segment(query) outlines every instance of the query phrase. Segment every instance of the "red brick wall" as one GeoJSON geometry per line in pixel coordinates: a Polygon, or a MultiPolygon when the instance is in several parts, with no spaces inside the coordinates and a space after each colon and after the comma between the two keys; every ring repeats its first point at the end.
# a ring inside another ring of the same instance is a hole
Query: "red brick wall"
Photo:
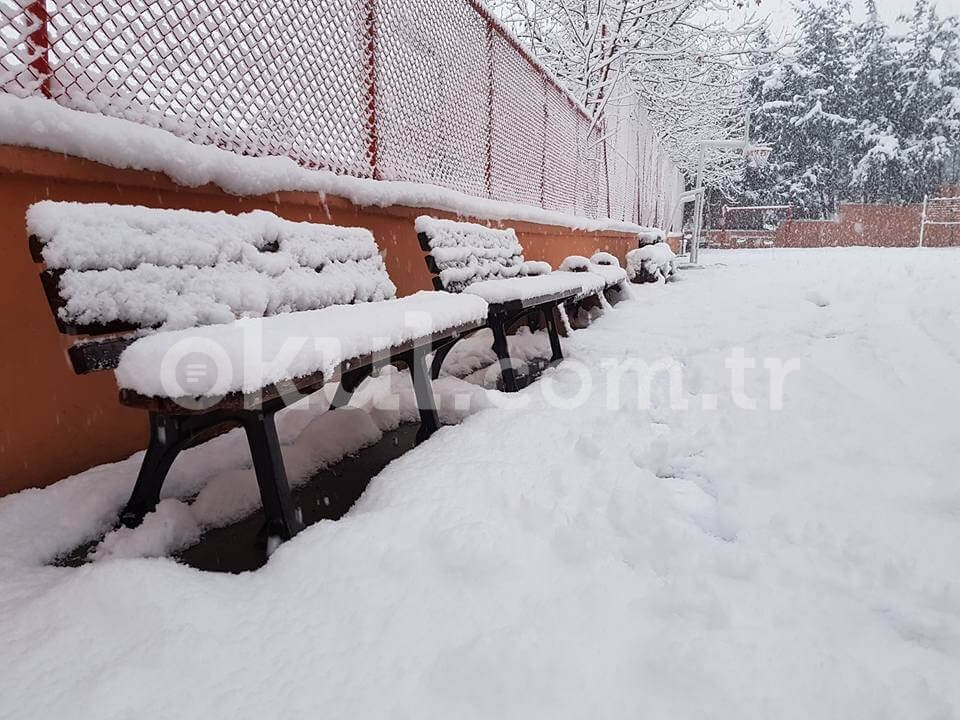
{"type": "MultiPolygon", "coordinates": [[[[841,206],[838,220],[787,220],[775,231],[713,231],[710,235],[711,246],[724,248],[765,246],[802,248],[844,246],[914,247],[919,244],[922,206],[918,205],[899,206],[846,204],[841,206]],[[748,242],[738,243],[735,239],[749,237],[748,242]]],[[[927,226],[923,243],[930,247],[960,246],[960,226],[927,226]]]]}

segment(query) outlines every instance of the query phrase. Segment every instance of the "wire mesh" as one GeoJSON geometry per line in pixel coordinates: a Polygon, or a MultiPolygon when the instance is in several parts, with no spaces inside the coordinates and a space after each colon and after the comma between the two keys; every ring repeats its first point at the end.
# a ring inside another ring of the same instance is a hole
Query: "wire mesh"
{"type": "Polygon", "coordinates": [[[587,216],[642,221],[651,202],[662,216],[670,202],[657,184],[677,172],[643,135],[642,118],[616,116],[614,130],[592,121],[570,95],[556,83],[476,0],[161,0],[0,0],[0,91],[22,97],[43,95],[69,108],[116,117],[164,129],[198,143],[252,156],[287,156],[302,165],[355,176],[433,184],[472,195],[587,216]]]}

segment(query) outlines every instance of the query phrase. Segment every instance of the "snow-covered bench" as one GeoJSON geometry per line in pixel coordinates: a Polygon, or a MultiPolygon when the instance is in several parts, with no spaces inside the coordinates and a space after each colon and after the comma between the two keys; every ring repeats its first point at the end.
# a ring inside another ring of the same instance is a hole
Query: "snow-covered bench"
{"type": "MultiPolygon", "coordinates": [[[[551,364],[563,358],[560,343],[558,309],[567,303],[602,289],[603,281],[598,277],[569,272],[554,272],[548,263],[524,260],[522,247],[512,229],[498,230],[475,224],[421,216],[416,221],[416,228],[422,249],[427,252],[426,261],[436,289],[480,297],[488,303],[487,324],[493,332],[493,349],[498,357],[503,388],[507,392],[516,391],[533,379],[537,373],[518,374],[511,361],[506,338],[509,330],[520,321],[532,322],[539,316],[543,319],[551,344],[551,364]]],[[[432,371],[435,378],[439,373],[448,349],[435,354],[432,371]]]]}
{"type": "Polygon", "coordinates": [[[627,273],[631,282],[642,283],[665,281],[672,279],[676,271],[677,257],[666,242],[658,242],[651,244],[644,245],[627,253],[627,273]]]}
{"type": "MultiPolygon", "coordinates": [[[[601,290],[593,296],[596,300],[600,301],[601,295],[611,304],[615,304],[626,294],[627,272],[621,267],[618,259],[610,253],[601,251],[588,258],[577,255],[566,257],[560,267],[561,271],[588,273],[601,279],[603,283],[601,290]]],[[[599,283],[593,281],[590,287],[596,287],[599,283]]]]}
{"type": "Polygon", "coordinates": [[[150,441],[132,494],[120,520],[135,527],[157,504],[164,479],[177,454],[239,424],[247,435],[267,521],[265,537],[290,538],[303,524],[290,495],[274,419],[277,410],[330,382],[340,381],[334,404],[342,404],[377,364],[402,363],[410,369],[421,417],[418,441],[426,438],[439,426],[425,356],[484,324],[488,305],[479,296],[426,292],[399,299],[369,230],[290,222],[262,210],[242,215],[46,201],[32,206],[27,217],[33,259],[46,265],[41,277],[61,333],[88,336],[71,346],[68,354],[78,375],[114,368],[122,404],[150,412],[150,441]]]}

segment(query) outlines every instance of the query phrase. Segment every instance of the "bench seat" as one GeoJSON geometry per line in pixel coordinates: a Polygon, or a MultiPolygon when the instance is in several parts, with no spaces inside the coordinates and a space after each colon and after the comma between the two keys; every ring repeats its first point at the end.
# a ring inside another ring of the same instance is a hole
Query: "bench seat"
{"type": "Polygon", "coordinates": [[[331,380],[343,363],[392,350],[407,344],[422,345],[436,334],[448,336],[453,332],[464,332],[483,326],[487,317],[487,304],[481,297],[429,291],[398,299],[352,305],[335,305],[320,309],[258,318],[244,318],[228,324],[212,325],[153,334],[136,340],[121,355],[115,373],[126,404],[143,404],[139,398],[178,398],[184,394],[171,394],[170,390],[187,389],[191,397],[220,396],[232,393],[253,393],[273,384],[318,375],[331,380]],[[173,353],[183,356],[196,352],[198,363],[192,363],[190,379],[171,383],[162,371],[165,359],[173,353]],[[252,358],[245,355],[247,345],[255,338],[262,357],[252,358]],[[219,373],[218,362],[226,361],[226,373],[219,373]],[[205,352],[215,347],[217,358],[205,352]],[[270,362],[282,356],[284,362],[270,362]]]}
{"type": "Polygon", "coordinates": [[[478,296],[489,303],[504,303],[519,301],[525,306],[532,306],[569,297],[571,293],[581,293],[583,289],[583,282],[576,273],[566,273],[556,272],[546,275],[528,276],[486,280],[475,282],[464,288],[462,293],[478,296]]]}
{"type": "Polygon", "coordinates": [[[562,278],[565,280],[569,278],[575,281],[578,285],[578,293],[574,300],[579,301],[591,296],[597,295],[603,291],[607,286],[607,282],[602,276],[591,271],[586,272],[582,272],[562,270],[557,270],[548,277],[562,278]]]}
{"type": "Polygon", "coordinates": [[[593,274],[598,275],[603,279],[608,287],[622,283],[627,281],[628,277],[626,270],[618,266],[604,265],[600,265],[592,263],[590,267],[589,272],[593,274]]]}

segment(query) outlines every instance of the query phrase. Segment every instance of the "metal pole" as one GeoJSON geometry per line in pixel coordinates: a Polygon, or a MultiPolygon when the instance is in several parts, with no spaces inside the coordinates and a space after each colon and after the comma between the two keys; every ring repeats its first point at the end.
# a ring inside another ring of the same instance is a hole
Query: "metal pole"
{"type": "Polygon", "coordinates": [[[603,146],[603,160],[605,181],[606,197],[606,217],[610,219],[611,213],[610,184],[607,145],[608,141],[606,135],[606,119],[604,119],[601,126],[603,130],[601,134],[603,146]]]}
{"type": "Polygon", "coordinates": [[[699,155],[696,188],[698,194],[695,200],[694,215],[694,228],[691,249],[690,262],[694,265],[698,264],[701,223],[701,219],[703,207],[703,177],[705,161],[704,144],[702,141],[699,145],[699,155]]]}
{"type": "Polygon", "coordinates": [[[928,200],[928,196],[925,194],[923,202],[923,205],[921,217],[921,223],[919,245],[918,247],[923,248],[926,219],[927,204],[928,200]]]}

